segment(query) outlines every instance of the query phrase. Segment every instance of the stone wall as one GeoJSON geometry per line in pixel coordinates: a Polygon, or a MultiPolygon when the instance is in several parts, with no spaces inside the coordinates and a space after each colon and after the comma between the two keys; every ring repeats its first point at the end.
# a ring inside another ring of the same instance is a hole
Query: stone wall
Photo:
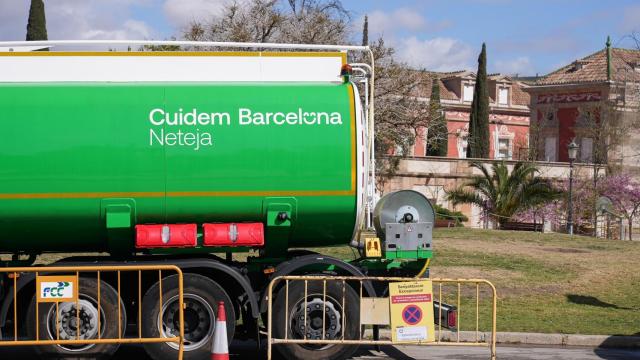
{"type": "MultiPolygon", "coordinates": [[[[475,227],[483,227],[480,220],[481,210],[475,206],[467,205],[461,205],[454,207],[445,200],[445,190],[451,189],[461,185],[471,176],[481,174],[479,170],[469,166],[472,161],[480,161],[488,166],[500,160],[474,159],[459,159],[439,157],[410,157],[402,159],[395,177],[385,184],[385,193],[405,189],[412,189],[422,193],[433,202],[452,210],[462,211],[470,220],[464,226],[475,227]]],[[[536,162],[540,172],[540,176],[554,180],[564,180],[569,178],[569,164],[553,162],[536,162]]],[[[594,169],[587,164],[576,164],[574,168],[574,177],[590,178],[594,169]]],[[[510,169],[515,165],[517,161],[504,161],[510,169]]]]}

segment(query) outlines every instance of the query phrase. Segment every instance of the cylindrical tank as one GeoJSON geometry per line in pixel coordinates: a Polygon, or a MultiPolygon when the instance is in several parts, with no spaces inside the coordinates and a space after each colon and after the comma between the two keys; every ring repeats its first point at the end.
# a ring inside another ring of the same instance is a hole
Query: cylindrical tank
{"type": "Polygon", "coordinates": [[[292,205],[292,222],[289,246],[320,246],[347,243],[351,240],[358,215],[358,195],[364,186],[359,169],[358,143],[363,135],[359,126],[358,97],[352,84],[320,83],[0,83],[0,111],[2,115],[0,150],[0,252],[29,251],[108,251],[107,212],[112,211],[115,226],[155,223],[266,222],[265,206],[280,202],[292,205]]]}

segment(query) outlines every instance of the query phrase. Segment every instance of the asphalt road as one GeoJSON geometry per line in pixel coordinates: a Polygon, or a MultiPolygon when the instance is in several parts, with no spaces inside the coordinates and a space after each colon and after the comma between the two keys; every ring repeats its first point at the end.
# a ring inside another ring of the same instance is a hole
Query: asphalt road
{"type": "MultiPolygon", "coordinates": [[[[640,360],[640,349],[633,350],[623,349],[598,349],[578,347],[513,346],[498,346],[498,359],[515,360],[640,360]]],[[[489,351],[485,348],[465,347],[401,346],[395,347],[387,346],[378,351],[371,347],[362,348],[352,360],[380,360],[384,359],[407,360],[413,359],[420,360],[489,360],[489,351]]],[[[230,349],[231,359],[266,359],[266,352],[264,348],[257,352],[253,343],[236,343],[230,349]]],[[[140,346],[132,345],[125,345],[117,353],[113,360],[150,360],[140,346]]],[[[2,348],[0,352],[0,360],[27,360],[36,359],[29,349],[14,349],[2,348]]],[[[277,356],[275,360],[281,360],[277,356]]]]}

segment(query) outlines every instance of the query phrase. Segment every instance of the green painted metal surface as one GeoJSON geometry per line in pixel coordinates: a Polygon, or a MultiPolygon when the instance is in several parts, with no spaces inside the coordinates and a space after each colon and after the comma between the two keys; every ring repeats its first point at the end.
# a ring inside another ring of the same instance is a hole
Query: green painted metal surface
{"type": "Polygon", "coordinates": [[[117,83],[109,84],[0,84],[0,252],[25,251],[104,251],[118,247],[131,248],[134,235],[128,225],[151,223],[186,223],[258,221],[267,223],[268,207],[291,206],[291,225],[273,232],[266,227],[266,242],[289,242],[290,246],[317,246],[347,243],[351,239],[356,219],[355,137],[352,88],[350,84],[235,84],[117,83]],[[170,115],[169,121],[163,121],[163,112],[170,115]],[[312,113],[328,113],[317,115],[314,123],[312,113]]]}
{"type": "Polygon", "coordinates": [[[418,250],[400,250],[402,249],[394,251],[386,250],[384,254],[385,258],[390,260],[401,259],[407,259],[411,260],[416,259],[423,259],[432,258],[433,254],[432,250],[416,249],[418,250]]]}

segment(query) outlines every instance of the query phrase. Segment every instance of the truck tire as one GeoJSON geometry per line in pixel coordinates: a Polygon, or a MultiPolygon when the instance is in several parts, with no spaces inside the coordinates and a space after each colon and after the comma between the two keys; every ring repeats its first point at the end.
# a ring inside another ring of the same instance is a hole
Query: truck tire
{"type": "MultiPolygon", "coordinates": [[[[358,294],[347,284],[344,289],[344,312],[342,308],[343,288],[341,282],[327,281],[326,286],[326,303],[323,302],[323,281],[309,281],[307,287],[307,339],[322,339],[322,307],[325,303],[325,339],[341,339],[343,335],[349,340],[357,340],[359,336],[358,326],[360,312],[358,294]],[[346,316],[344,330],[342,326],[342,316],[346,316]]],[[[285,319],[286,291],[284,286],[279,289],[273,304],[273,332],[275,338],[285,339],[285,332],[289,339],[304,339],[304,298],[305,290],[303,281],[292,281],[289,286],[288,313],[290,319],[285,319]]],[[[285,359],[298,359],[329,360],[349,358],[357,349],[358,345],[340,345],[282,344],[274,347],[285,359]]]]}
{"type": "MultiPolygon", "coordinates": [[[[222,287],[209,278],[198,274],[183,274],[183,296],[185,307],[184,313],[185,335],[184,360],[199,360],[210,359],[212,341],[217,315],[217,303],[222,300],[225,304],[227,332],[227,337],[230,344],[234,334],[236,316],[232,301],[222,287]]],[[[162,325],[160,321],[159,283],[154,284],[145,294],[142,305],[143,318],[142,325],[143,336],[153,338],[178,336],[179,332],[179,302],[178,275],[173,275],[162,279],[162,325]]],[[[143,345],[149,356],[155,360],[172,360],[177,358],[178,347],[177,343],[156,343],[143,345]]]]}
{"type": "MultiPolygon", "coordinates": [[[[36,339],[36,314],[35,307],[39,305],[39,339],[55,340],[59,334],[61,339],[76,339],[77,322],[75,302],[62,302],[58,304],[58,328],[56,328],[56,308],[55,303],[37,303],[34,295],[27,316],[27,332],[30,339],[36,339]]],[[[80,278],[79,292],[80,318],[82,327],[79,336],[81,340],[98,338],[98,308],[97,304],[98,294],[98,280],[89,278],[80,278]]],[[[88,345],[53,345],[33,346],[34,350],[43,358],[79,358],[108,359],[118,348],[120,344],[90,344],[88,345]]],[[[102,339],[113,339],[118,338],[118,294],[114,288],[104,281],[100,281],[100,331],[102,339]]],[[[120,301],[121,309],[120,333],[123,337],[126,327],[126,312],[123,301],[120,301]]]]}

